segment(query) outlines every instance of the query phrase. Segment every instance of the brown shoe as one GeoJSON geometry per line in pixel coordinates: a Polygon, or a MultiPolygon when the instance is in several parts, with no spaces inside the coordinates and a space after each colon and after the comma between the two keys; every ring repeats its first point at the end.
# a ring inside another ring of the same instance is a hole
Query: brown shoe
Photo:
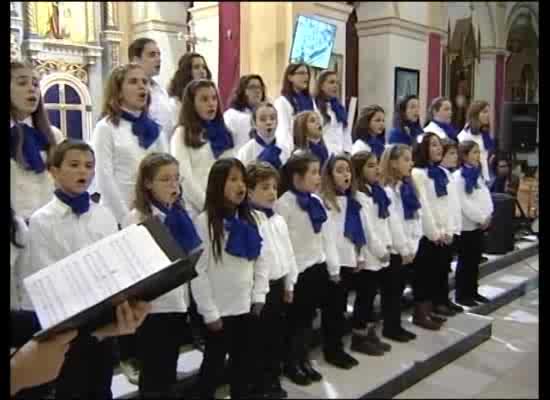
{"type": "Polygon", "coordinates": [[[430,318],[430,310],[431,306],[430,302],[422,302],[420,303],[416,303],[412,322],[416,325],[429,330],[439,330],[441,327],[441,325],[430,318]]]}

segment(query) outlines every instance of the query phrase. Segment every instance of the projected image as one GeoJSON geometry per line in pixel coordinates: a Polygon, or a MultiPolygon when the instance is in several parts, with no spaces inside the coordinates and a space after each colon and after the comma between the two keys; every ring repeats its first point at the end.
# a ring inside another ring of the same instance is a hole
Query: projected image
{"type": "Polygon", "coordinates": [[[336,26],[313,18],[302,16],[298,16],[290,58],[290,62],[295,63],[301,62],[314,67],[326,69],[328,67],[332,50],[333,49],[336,32],[336,26]]]}

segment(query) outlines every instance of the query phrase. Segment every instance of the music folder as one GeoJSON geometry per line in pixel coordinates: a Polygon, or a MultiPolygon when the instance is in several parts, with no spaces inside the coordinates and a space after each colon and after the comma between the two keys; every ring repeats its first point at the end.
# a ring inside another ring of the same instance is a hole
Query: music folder
{"type": "Polygon", "coordinates": [[[165,225],[158,218],[153,217],[140,224],[134,225],[107,237],[26,278],[24,284],[30,296],[43,330],[35,334],[34,338],[40,341],[45,340],[56,334],[73,329],[90,333],[116,319],[115,310],[116,306],[127,300],[151,301],[191,280],[196,276],[195,266],[203,251],[201,248],[187,255],[174,239],[165,225]]]}

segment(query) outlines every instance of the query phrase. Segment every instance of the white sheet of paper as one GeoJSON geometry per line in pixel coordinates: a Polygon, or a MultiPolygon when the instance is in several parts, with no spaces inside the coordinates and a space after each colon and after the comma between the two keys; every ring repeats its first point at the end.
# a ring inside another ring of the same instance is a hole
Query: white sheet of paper
{"type": "Polygon", "coordinates": [[[69,318],[168,266],[172,263],[145,227],[138,225],[132,225],[125,229],[101,240],[26,278],[24,284],[34,306],[42,328],[46,329],[69,318]]]}
{"type": "Polygon", "coordinates": [[[351,131],[353,127],[353,122],[354,122],[357,105],[357,98],[355,97],[351,97],[350,100],[348,108],[348,123],[346,129],[345,135],[351,135],[351,131]]]}

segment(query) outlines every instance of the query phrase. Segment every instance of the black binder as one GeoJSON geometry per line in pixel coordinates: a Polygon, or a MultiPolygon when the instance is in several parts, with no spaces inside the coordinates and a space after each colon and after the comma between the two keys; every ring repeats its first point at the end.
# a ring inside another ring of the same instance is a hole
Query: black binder
{"type": "Polygon", "coordinates": [[[141,224],[149,231],[156,242],[172,262],[171,265],[119,292],[99,303],[69,318],[35,334],[33,338],[41,342],[59,333],[74,329],[78,329],[81,333],[86,332],[90,333],[103,326],[116,320],[115,307],[127,300],[136,300],[151,301],[191,280],[197,276],[195,266],[203,252],[201,248],[187,255],[177,243],[163,223],[153,216],[141,224]]]}

